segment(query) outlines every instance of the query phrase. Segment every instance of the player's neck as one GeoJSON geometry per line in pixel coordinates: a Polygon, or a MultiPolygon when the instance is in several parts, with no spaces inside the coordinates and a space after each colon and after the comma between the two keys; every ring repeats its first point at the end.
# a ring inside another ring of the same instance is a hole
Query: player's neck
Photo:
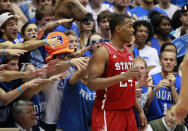
{"type": "Polygon", "coordinates": [[[121,41],[118,37],[115,37],[111,39],[110,42],[111,45],[120,50],[124,50],[124,46],[125,42],[121,41]]]}

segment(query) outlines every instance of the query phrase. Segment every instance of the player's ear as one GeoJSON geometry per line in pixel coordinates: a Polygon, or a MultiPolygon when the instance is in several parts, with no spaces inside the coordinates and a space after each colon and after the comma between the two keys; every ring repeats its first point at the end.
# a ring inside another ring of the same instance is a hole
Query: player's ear
{"type": "Polygon", "coordinates": [[[118,24],[115,28],[116,32],[119,33],[121,32],[121,28],[118,24]]]}

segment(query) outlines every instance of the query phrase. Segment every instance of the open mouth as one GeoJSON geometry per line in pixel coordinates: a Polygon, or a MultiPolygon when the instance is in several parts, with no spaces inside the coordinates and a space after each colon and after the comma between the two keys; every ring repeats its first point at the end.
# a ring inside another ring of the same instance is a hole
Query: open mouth
{"type": "Polygon", "coordinates": [[[32,38],[32,39],[36,39],[36,38],[35,34],[32,38]]]}
{"type": "Polygon", "coordinates": [[[105,30],[110,31],[110,28],[106,28],[105,30]]]}
{"type": "Polygon", "coordinates": [[[127,44],[126,46],[130,48],[132,47],[132,44],[127,44]]]}

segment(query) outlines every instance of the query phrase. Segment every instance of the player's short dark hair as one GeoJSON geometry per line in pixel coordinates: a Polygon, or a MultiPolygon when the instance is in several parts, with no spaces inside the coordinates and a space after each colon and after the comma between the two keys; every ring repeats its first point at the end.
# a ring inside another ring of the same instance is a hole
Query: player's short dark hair
{"type": "Polygon", "coordinates": [[[126,14],[125,15],[119,14],[114,14],[110,21],[110,26],[111,34],[113,34],[115,30],[115,28],[116,26],[122,24],[120,23],[124,22],[125,19],[131,19],[131,17],[126,14]]]}

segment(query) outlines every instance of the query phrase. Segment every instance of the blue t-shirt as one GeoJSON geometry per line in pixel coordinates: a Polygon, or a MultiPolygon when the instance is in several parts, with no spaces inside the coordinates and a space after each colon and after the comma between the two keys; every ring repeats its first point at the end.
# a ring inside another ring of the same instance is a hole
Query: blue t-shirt
{"type": "MultiPolygon", "coordinates": [[[[8,104],[7,104],[2,101],[0,101],[0,127],[12,127],[14,125],[13,122],[12,118],[10,114],[11,108],[14,101],[13,101],[8,104]]],[[[22,79],[16,79],[18,80],[14,80],[10,82],[0,82],[0,88],[6,92],[7,92],[11,91],[15,89],[21,85],[23,84],[23,83],[22,79]]]]}
{"type": "Polygon", "coordinates": [[[106,0],[102,3],[107,4],[110,6],[114,6],[114,4],[106,0]]]}
{"type": "Polygon", "coordinates": [[[70,86],[66,86],[64,90],[63,101],[62,100],[61,110],[57,126],[57,128],[63,129],[65,131],[89,131],[89,126],[90,128],[91,122],[92,110],[95,98],[96,98],[96,94],[95,91],[90,91],[88,87],[80,81],[75,84],[70,86]]]}
{"type": "Polygon", "coordinates": [[[65,26],[61,25],[60,25],[52,32],[65,32],[66,30],[70,30],[74,31],[77,35],[78,37],[79,35],[79,31],[77,25],[73,23],[71,27],[72,28],[66,28],[65,26]]]}
{"type": "Polygon", "coordinates": [[[133,46],[133,49],[134,57],[139,57],[140,56],[139,51],[139,49],[135,46],[133,46]]]}
{"type": "Polygon", "coordinates": [[[31,100],[33,103],[34,110],[37,114],[37,119],[38,121],[42,118],[40,117],[44,114],[45,108],[45,96],[43,92],[41,90],[39,93],[34,95],[31,100]]]}
{"type": "MultiPolygon", "coordinates": [[[[13,40],[12,43],[14,44],[18,44],[23,42],[23,39],[20,33],[18,31],[17,35],[17,39],[13,40]]],[[[0,43],[3,42],[7,41],[5,39],[1,38],[0,41],[0,43]]],[[[0,64],[4,58],[5,57],[0,57],[0,64]]]]}
{"type": "MultiPolygon", "coordinates": [[[[160,55],[161,46],[157,38],[153,37],[151,38],[152,48],[155,48],[157,50],[158,54],[159,57],[160,55]]],[[[173,39],[171,35],[168,36],[170,37],[168,38],[173,39]]]]}
{"type": "Polygon", "coordinates": [[[36,17],[31,18],[33,19],[29,19],[29,21],[28,22],[36,24],[36,17]]]}
{"type": "Polygon", "coordinates": [[[86,56],[90,58],[92,57],[92,55],[91,51],[87,50],[82,56],[86,56]]]}
{"type": "MultiPolygon", "coordinates": [[[[147,117],[148,121],[149,121],[160,118],[164,116],[164,111],[170,107],[173,103],[173,99],[171,93],[170,88],[166,87],[168,88],[162,88],[158,91],[153,99],[153,100],[148,108],[148,112],[147,117]]],[[[153,80],[153,84],[155,85],[159,85],[158,84],[162,79],[163,81],[162,75],[161,77],[161,73],[157,73],[157,74],[152,75],[153,80]]],[[[175,87],[178,94],[179,94],[181,86],[181,78],[180,76],[176,76],[175,87]]]]}
{"type": "MultiPolygon", "coordinates": [[[[27,18],[30,19],[29,8],[29,4],[27,2],[26,4],[20,5],[20,8],[27,18]]],[[[35,12],[35,10],[32,10],[32,12],[35,12]]]]}
{"type": "Polygon", "coordinates": [[[160,12],[158,13],[166,14],[164,15],[168,16],[166,12],[161,9],[157,7],[155,7],[152,9],[151,10],[142,8],[143,7],[138,6],[138,7],[133,8],[131,11],[132,14],[136,14],[136,15],[138,18],[138,20],[143,20],[150,21],[150,20],[149,16],[148,16],[150,12],[154,10],[160,12]]]}
{"type": "Polygon", "coordinates": [[[37,125],[36,125],[31,128],[35,131],[40,131],[39,127],[39,123],[41,119],[44,114],[45,108],[45,96],[43,92],[41,91],[37,94],[33,95],[32,99],[31,100],[33,103],[33,108],[36,113],[37,119],[37,125]]]}
{"type": "Polygon", "coordinates": [[[157,39],[154,37],[153,36],[151,40],[152,46],[152,48],[155,48],[157,50],[158,54],[159,57],[160,55],[160,51],[161,47],[159,42],[158,39],[157,39]]]}

